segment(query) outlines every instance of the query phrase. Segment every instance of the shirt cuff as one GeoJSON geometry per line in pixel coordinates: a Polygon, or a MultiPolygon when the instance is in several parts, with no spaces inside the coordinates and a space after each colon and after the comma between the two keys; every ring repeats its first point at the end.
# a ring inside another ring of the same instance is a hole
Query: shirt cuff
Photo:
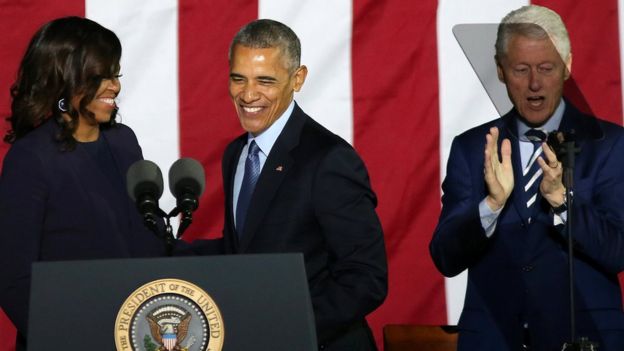
{"type": "Polygon", "coordinates": [[[492,236],[495,230],[497,222],[498,217],[502,211],[502,208],[495,211],[491,210],[484,198],[479,204],[479,211],[481,223],[486,235],[488,238],[492,236]]]}
{"type": "Polygon", "coordinates": [[[556,227],[558,225],[562,225],[566,224],[567,220],[567,211],[565,211],[559,214],[553,214],[553,223],[556,227]]]}

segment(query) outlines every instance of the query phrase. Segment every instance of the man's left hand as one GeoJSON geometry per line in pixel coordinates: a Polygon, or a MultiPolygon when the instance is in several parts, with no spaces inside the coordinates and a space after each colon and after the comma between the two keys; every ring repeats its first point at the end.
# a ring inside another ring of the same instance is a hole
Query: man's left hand
{"type": "Polygon", "coordinates": [[[540,191],[542,195],[549,203],[554,208],[561,206],[565,201],[565,188],[562,182],[563,168],[561,163],[557,158],[553,150],[544,142],[542,146],[546,159],[540,156],[537,160],[543,172],[543,177],[540,186],[540,191]]]}

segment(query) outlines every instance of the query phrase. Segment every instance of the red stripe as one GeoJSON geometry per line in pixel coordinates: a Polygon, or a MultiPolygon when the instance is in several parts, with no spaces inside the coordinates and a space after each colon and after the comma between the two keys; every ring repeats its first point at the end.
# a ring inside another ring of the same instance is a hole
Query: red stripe
{"type": "Polygon", "coordinates": [[[14,350],[15,346],[16,331],[13,325],[3,312],[0,309],[0,351],[10,351],[14,350]]]}
{"type": "Polygon", "coordinates": [[[194,216],[195,222],[185,235],[187,241],[194,238],[220,236],[223,226],[223,195],[221,175],[221,158],[226,144],[242,133],[234,108],[230,100],[227,87],[229,74],[227,55],[230,41],[241,26],[258,17],[258,6],[256,1],[230,0],[215,0],[211,1],[179,1],[179,41],[180,151],[181,157],[192,157],[198,160],[204,165],[206,173],[206,189],[200,201],[200,206],[194,216]]]}
{"type": "Polygon", "coordinates": [[[369,318],[380,345],[382,326],[388,323],[418,323],[441,324],[446,322],[444,286],[443,278],[434,267],[428,252],[428,245],[440,212],[439,175],[439,125],[436,23],[437,1],[416,1],[398,2],[367,0],[354,0],[353,52],[354,143],[369,168],[373,185],[379,200],[378,211],[384,228],[389,262],[389,294],[385,304],[369,318]]]}
{"type": "Polygon", "coordinates": [[[557,12],[562,18],[569,32],[573,54],[572,67],[572,79],[566,87],[564,94],[580,107],[604,119],[622,124],[622,104],[619,41],[618,4],[616,0],[605,0],[598,3],[570,0],[535,0],[534,4],[545,6],[557,12]]]}
{"type": "MultiPolygon", "coordinates": [[[[4,124],[0,130],[3,136],[9,127],[9,123],[4,123],[4,118],[10,114],[10,99],[9,90],[15,79],[20,60],[24,53],[30,39],[38,28],[43,24],[54,18],[71,15],[84,16],[85,12],[84,0],[65,0],[53,6],[46,0],[33,0],[28,2],[20,1],[13,2],[9,1],[2,2],[0,6],[0,31],[2,35],[0,41],[0,92],[0,115],[4,124]]],[[[0,166],[1,160],[8,149],[8,145],[0,141],[0,166]]]]}
{"type": "MultiPolygon", "coordinates": [[[[9,90],[15,79],[19,63],[31,37],[40,26],[54,18],[71,15],[85,16],[85,5],[83,0],[65,0],[51,5],[47,0],[32,0],[30,1],[4,1],[0,6],[0,31],[1,35],[0,40],[0,95],[0,116],[3,123],[0,132],[3,137],[10,124],[3,121],[10,113],[10,99],[9,90]]],[[[0,351],[14,350],[15,331],[8,319],[0,309],[0,351]]],[[[9,145],[0,140],[0,165],[9,145]]]]}

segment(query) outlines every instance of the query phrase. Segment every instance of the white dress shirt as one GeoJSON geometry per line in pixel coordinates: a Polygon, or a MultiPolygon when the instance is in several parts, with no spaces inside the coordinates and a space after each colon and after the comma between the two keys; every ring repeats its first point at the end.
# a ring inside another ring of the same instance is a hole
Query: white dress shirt
{"type": "Polygon", "coordinates": [[[234,223],[236,223],[236,210],[243,179],[246,159],[248,154],[248,147],[252,140],[255,140],[260,150],[258,154],[260,163],[260,173],[272,148],[290,117],[294,108],[295,103],[293,99],[284,112],[269,128],[260,134],[254,137],[250,132],[248,135],[247,144],[244,146],[239,158],[235,174],[233,188],[233,209],[234,223]]]}

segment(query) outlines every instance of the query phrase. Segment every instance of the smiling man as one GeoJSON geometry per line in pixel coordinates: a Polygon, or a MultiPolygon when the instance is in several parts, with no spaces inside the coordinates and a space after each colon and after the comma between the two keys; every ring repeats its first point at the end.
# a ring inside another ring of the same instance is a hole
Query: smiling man
{"type": "Polygon", "coordinates": [[[508,14],[499,26],[495,48],[498,77],[506,86],[513,109],[502,117],[461,134],[453,141],[443,188],[443,208],[430,245],[430,252],[437,267],[446,276],[454,276],[468,269],[468,282],[464,307],[459,323],[459,350],[501,351],[512,350],[548,351],[561,349],[565,342],[571,341],[568,285],[568,263],[566,229],[571,224],[574,232],[575,302],[577,336],[584,336],[599,344],[599,350],[624,350],[624,316],[617,274],[624,269],[624,135],[621,127],[582,113],[562,97],[563,86],[571,71],[572,57],[568,33],[561,19],[555,12],[541,6],[525,6],[508,14]],[[572,223],[567,222],[570,204],[562,179],[562,164],[553,151],[544,141],[546,134],[555,130],[573,133],[579,151],[573,175],[575,185],[572,223]]]}
{"type": "Polygon", "coordinates": [[[387,265],[382,229],[375,211],[376,198],[370,186],[368,174],[362,161],[351,146],[306,115],[294,101],[294,93],[302,89],[308,69],[300,64],[300,42],[294,32],[284,24],[271,20],[264,19],[251,22],[240,30],[231,43],[229,56],[230,68],[229,91],[244,133],[230,144],[224,153],[222,167],[226,208],[223,241],[226,253],[264,253],[303,252],[315,317],[319,348],[326,350],[375,350],[375,344],[364,317],[381,304],[387,294],[387,265]]]}

